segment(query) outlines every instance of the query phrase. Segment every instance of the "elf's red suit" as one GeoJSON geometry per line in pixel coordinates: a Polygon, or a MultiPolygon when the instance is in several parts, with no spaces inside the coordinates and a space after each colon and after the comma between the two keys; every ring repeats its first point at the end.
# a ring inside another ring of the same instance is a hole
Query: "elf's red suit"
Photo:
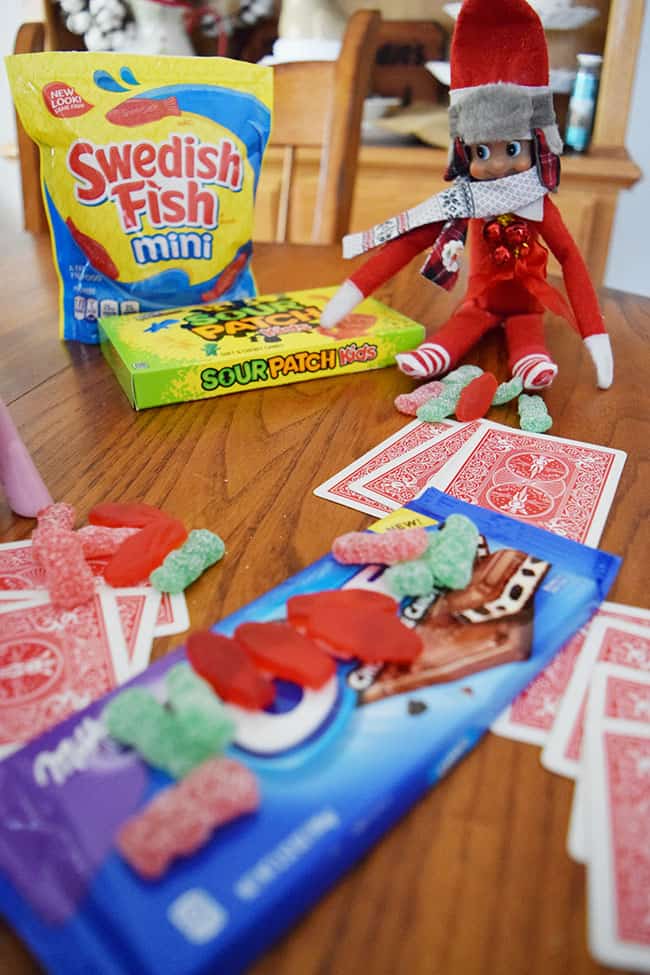
{"type": "Polygon", "coordinates": [[[611,351],[598,301],[585,264],[549,193],[557,188],[562,143],[557,128],[549,84],[548,57],[543,28],[535,11],[523,0],[464,0],[456,26],[451,50],[450,131],[453,140],[447,179],[456,179],[456,194],[452,204],[439,193],[431,210],[450,209],[450,219],[424,223],[416,209],[428,215],[427,202],[361,235],[352,235],[360,245],[354,254],[387,240],[341,287],[324,310],[320,324],[330,327],[422,251],[435,247],[422,273],[445,288],[453,286],[464,229],[468,227],[470,261],[468,291],[456,312],[419,349],[396,356],[399,368],[415,379],[443,375],[491,328],[504,324],[510,371],[521,378],[525,389],[538,389],[550,384],[558,371],[545,345],[542,318],[546,308],[564,317],[579,333],[596,367],[598,385],[605,389],[611,384],[613,369],[611,351]],[[521,152],[519,167],[513,157],[513,172],[537,174],[539,197],[532,203],[517,207],[523,215],[517,215],[516,192],[508,171],[475,176],[477,159],[506,146],[515,158],[521,152]],[[496,215],[477,220],[475,204],[463,205],[464,195],[472,193],[472,186],[495,187],[486,212],[496,215]],[[562,269],[568,300],[545,280],[548,249],[556,257],[562,269]]]}
{"type": "MultiPolygon", "coordinates": [[[[547,385],[558,370],[548,354],[544,338],[543,313],[546,308],[563,317],[576,327],[583,339],[606,333],[597,298],[584,262],[555,205],[547,196],[544,200],[543,220],[539,222],[510,215],[492,220],[470,220],[468,238],[470,259],[468,289],[461,305],[418,352],[424,361],[422,373],[408,368],[409,354],[401,356],[406,372],[422,377],[437,375],[448,371],[489,330],[504,323],[510,371],[521,378],[526,388],[533,389],[547,385]],[[546,281],[547,246],[561,265],[570,304],[546,281]]],[[[440,230],[440,223],[417,228],[388,243],[348,279],[363,295],[367,295],[418,254],[432,246],[440,230]]]]}

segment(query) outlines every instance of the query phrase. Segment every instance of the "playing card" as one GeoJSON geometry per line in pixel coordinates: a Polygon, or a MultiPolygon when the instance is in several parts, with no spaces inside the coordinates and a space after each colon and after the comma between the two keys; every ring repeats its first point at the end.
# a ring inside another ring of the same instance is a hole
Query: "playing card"
{"type": "MultiPolygon", "coordinates": [[[[597,663],[594,668],[589,691],[585,722],[585,736],[594,735],[603,718],[636,721],[650,725],[650,674],[608,663],[597,663]]],[[[573,859],[583,862],[588,858],[586,810],[585,806],[584,759],[580,764],[580,776],[575,785],[567,842],[568,850],[573,859]]],[[[587,745],[583,744],[583,753],[587,745]]]]}
{"type": "Polygon", "coordinates": [[[650,627],[650,611],[612,602],[603,602],[593,619],[580,629],[554,658],[550,665],[535,678],[531,683],[496,720],[490,730],[501,736],[542,746],[546,743],[561,701],[592,622],[601,618],[620,619],[650,627]]]}
{"type": "Polygon", "coordinates": [[[417,446],[437,439],[458,426],[454,421],[445,420],[438,423],[428,423],[416,419],[334,475],[314,490],[316,496],[351,507],[377,517],[381,517],[395,508],[385,502],[377,500],[371,501],[352,485],[355,482],[417,446]]]}
{"type": "Polygon", "coordinates": [[[642,671],[650,671],[650,627],[624,621],[604,618],[595,620],[591,626],[581,653],[575,666],[541,757],[542,763],[546,768],[572,778],[578,777],[584,724],[584,716],[589,686],[594,666],[598,662],[610,662],[642,671]]]}
{"type": "Polygon", "coordinates": [[[154,631],[154,637],[171,635],[183,632],[189,628],[190,624],[188,609],[184,593],[174,594],[163,593],[161,599],[157,619],[154,631]]]}
{"type": "Polygon", "coordinates": [[[17,608],[0,608],[0,758],[5,756],[70,714],[83,708],[130,677],[129,661],[115,599],[109,590],[97,592],[92,600],[70,611],[54,610],[46,595],[27,602],[17,608]]]}
{"type": "Polygon", "coordinates": [[[0,544],[0,601],[26,599],[42,595],[45,587],[45,577],[43,571],[33,560],[31,540],[26,540],[0,544]]]}
{"type": "Polygon", "coordinates": [[[385,504],[393,511],[406,504],[424,489],[430,480],[469,439],[479,424],[472,422],[443,430],[438,437],[417,445],[400,456],[394,458],[350,485],[352,489],[366,498],[372,503],[385,504]]]}
{"type": "Polygon", "coordinates": [[[589,857],[587,874],[589,943],[592,952],[601,964],[646,972],[650,970],[650,725],[637,722],[603,718],[585,740],[585,800],[589,805],[589,857]]]}
{"type": "Polygon", "coordinates": [[[143,671],[149,664],[156,623],[159,616],[161,594],[151,587],[133,587],[113,590],[116,600],[130,664],[130,675],[135,676],[143,671]]]}
{"type": "Polygon", "coordinates": [[[610,448],[516,430],[485,420],[464,446],[431,480],[431,485],[461,500],[493,510],[586,544],[595,546],[600,538],[626,456],[624,452],[610,448]]]}

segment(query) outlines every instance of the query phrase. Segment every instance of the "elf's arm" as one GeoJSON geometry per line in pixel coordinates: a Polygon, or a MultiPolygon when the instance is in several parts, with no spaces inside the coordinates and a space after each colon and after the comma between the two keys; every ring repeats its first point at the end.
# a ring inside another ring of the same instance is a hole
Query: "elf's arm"
{"type": "Polygon", "coordinates": [[[565,225],[558,209],[550,199],[546,196],[541,234],[561,266],[567,294],[581,335],[596,368],[598,386],[603,389],[608,388],[613,381],[613,361],[610,341],[605,329],[603,317],[599,306],[597,297],[586,266],[576,244],[565,225]]]}
{"type": "Polygon", "coordinates": [[[442,227],[441,221],[416,228],[385,244],[346,280],[330,300],[323,310],[320,323],[323,328],[332,328],[365,298],[393,276],[419,253],[433,244],[442,227]]]}

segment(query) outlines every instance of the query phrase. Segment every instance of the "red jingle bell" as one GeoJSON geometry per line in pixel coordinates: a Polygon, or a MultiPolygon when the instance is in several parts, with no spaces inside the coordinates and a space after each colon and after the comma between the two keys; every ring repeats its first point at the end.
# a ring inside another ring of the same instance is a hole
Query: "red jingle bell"
{"type": "Polygon", "coordinates": [[[526,225],[522,222],[516,221],[505,228],[505,239],[507,244],[514,247],[521,246],[528,243],[529,239],[529,231],[526,225]]]}
{"type": "Polygon", "coordinates": [[[494,220],[488,222],[484,225],[483,232],[484,239],[488,242],[494,244],[498,243],[502,240],[503,230],[499,222],[494,220]]]}
{"type": "Polygon", "coordinates": [[[511,252],[504,244],[496,247],[492,253],[492,257],[495,263],[499,265],[504,265],[510,262],[514,258],[511,252]]]}

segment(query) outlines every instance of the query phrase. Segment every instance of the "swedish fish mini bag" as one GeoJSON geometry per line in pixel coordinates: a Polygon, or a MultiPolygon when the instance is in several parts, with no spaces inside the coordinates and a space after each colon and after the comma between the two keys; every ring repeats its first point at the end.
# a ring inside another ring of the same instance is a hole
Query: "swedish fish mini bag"
{"type": "Polygon", "coordinates": [[[6,63],[16,109],[25,128],[40,147],[42,189],[60,283],[60,329],[62,338],[98,342],[97,318],[109,315],[157,311],[181,305],[254,296],[255,286],[249,266],[255,193],[272,120],[272,69],[221,58],[160,57],[55,52],[8,57],[6,63]]]}

